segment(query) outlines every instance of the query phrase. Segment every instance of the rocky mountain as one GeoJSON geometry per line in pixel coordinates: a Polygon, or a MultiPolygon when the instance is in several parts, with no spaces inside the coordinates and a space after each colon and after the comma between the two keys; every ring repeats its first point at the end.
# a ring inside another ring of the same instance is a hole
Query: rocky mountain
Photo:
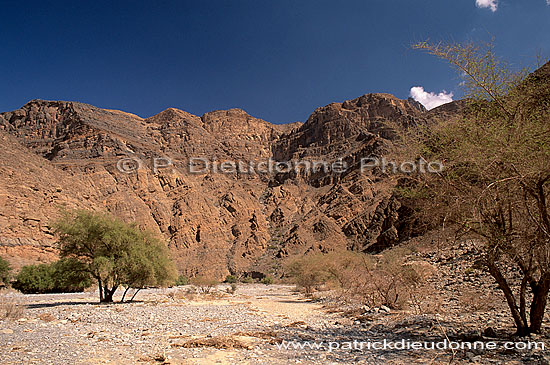
{"type": "Polygon", "coordinates": [[[82,208],[104,210],[155,231],[166,239],[176,258],[179,270],[186,275],[208,274],[221,278],[228,274],[240,274],[251,271],[276,272],[283,257],[313,251],[328,251],[340,247],[356,250],[375,251],[393,244],[408,236],[403,215],[407,213],[392,193],[395,177],[378,169],[361,172],[360,158],[385,156],[391,148],[393,135],[386,122],[412,124],[424,120],[429,113],[414,101],[398,99],[388,94],[369,94],[341,103],[333,103],[315,110],[304,124],[275,125],[251,116],[239,109],[216,111],[197,116],[172,108],[146,119],[125,112],[102,109],[76,102],[33,100],[17,110],[0,114],[0,137],[4,151],[0,161],[0,253],[8,257],[16,266],[33,261],[49,261],[56,255],[50,224],[63,209],[82,208]],[[219,170],[224,163],[240,162],[249,168],[219,170]],[[256,172],[267,165],[276,168],[260,173],[256,172]]]}

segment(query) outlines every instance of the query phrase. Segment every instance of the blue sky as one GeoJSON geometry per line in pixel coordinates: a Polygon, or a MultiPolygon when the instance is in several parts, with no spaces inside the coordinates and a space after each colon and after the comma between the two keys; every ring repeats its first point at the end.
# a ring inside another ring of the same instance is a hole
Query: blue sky
{"type": "MultiPolygon", "coordinates": [[[[0,111],[14,110],[34,98],[81,101],[105,108],[122,109],[147,118],[171,106],[199,115],[212,110],[239,107],[253,115],[275,123],[304,121],[316,107],[374,92],[387,92],[407,99],[413,86],[423,87],[426,92],[453,93],[455,99],[461,96],[458,77],[444,62],[410,49],[411,43],[425,39],[463,42],[485,40],[495,37],[497,54],[518,66],[533,65],[537,53],[550,57],[550,7],[545,0],[401,0],[313,1],[253,0],[205,1],[1,1],[0,44],[0,111]]],[[[428,94],[424,94],[425,101],[434,99],[428,94]]]]}

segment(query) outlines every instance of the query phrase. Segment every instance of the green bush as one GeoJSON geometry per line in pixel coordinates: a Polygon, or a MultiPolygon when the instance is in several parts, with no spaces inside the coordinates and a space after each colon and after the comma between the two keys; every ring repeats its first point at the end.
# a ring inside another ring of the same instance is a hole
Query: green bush
{"type": "Polygon", "coordinates": [[[306,295],[310,295],[328,281],[332,275],[327,269],[325,256],[321,254],[310,255],[291,259],[285,264],[287,273],[293,280],[297,287],[305,291],[306,295]]]}
{"type": "Polygon", "coordinates": [[[17,276],[13,287],[18,290],[26,294],[35,293],[50,293],[79,292],[90,286],[92,282],[90,276],[84,269],[84,265],[73,259],[63,259],[56,262],[49,264],[28,265],[23,267],[17,276]]]}
{"type": "Polygon", "coordinates": [[[270,285],[273,284],[274,280],[272,276],[269,275],[265,277],[261,280],[261,284],[262,283],[266,285],[270,285]]]}
{"type": "Polygon", "coordinates": [[[232,275],[228,275],[225,280],[225,282],[230,284],[235,283],[237,283],[238,280],[236,276],[232,275]]]}
{"type": "Polygon", "coordinates": [[[48,264],[41,264],[37,265],[28,265],[23,267],[20,271],[13,286],[16,289],[26,294],[37,293],[49,293],[54,291],[54,285],[52,271],[52,266],[48,264]]]}
{"type": "Polygon", "coordinates": [[[189,283],[189,279],[185,276],[186,275],[180,274],[176,280],[175,283],[176,286],[181,286],[190,284],[189,283]]]}
{"type": "Polygon", "coordinates": [[[242,284],[243,283],[253,283],[254,281],[254,279],[253,278],[249,276],[246,276],[241,279],[242,284]]]}
{"type": "Polygon", "coordinates": [[[0,283],[2,283],[6,285],[8,284],[10,280],[10,276],[11,268],[8,262],[1,257],[0,258],[0,283]]]}

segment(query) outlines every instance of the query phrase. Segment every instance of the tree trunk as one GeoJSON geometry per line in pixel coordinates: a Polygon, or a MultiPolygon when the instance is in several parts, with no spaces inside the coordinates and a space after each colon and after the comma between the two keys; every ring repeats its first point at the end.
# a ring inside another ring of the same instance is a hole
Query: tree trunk
{"type": "Polygon", "coordinates": [[[524,275],[520,287],[520,313],[523,323],[528,323],[527,321],[526,308],[526,297],[525,299],[528,280],[528,279],[527,275],[524,275]]]}
{"type": "Polygon", "coordinates": [[[117,287],[116,286],[111,289],[110,289],[106,286],[105,285],[103,289],[104,293],[104,297],[102,301],[101,299],[101,302],[108,303],[112,303],[113,301],[113,296],[117,289],[117,287]]]}
{"type": "Polygon", "coordinates": [[[133,302],[134,299],[137,294],[141,289],[142,288],[138,288],[133,295],[130,300],[130,302],[133,302]]]}
{"type": "Polygon", "coordinates": [[[128,286],[124,291],[122,297],[120,301],[121,303],[124,302],[125,297],[130,288],[130,286],[128,286]]]}
{"type": "Polygon", "coordinates": [[[516,334],[519,336],[524,336],[529,334],[529,328],[528,323],[524,322],[522,318],[521,314],[517,306],[513,293],[508,284],[506,280],[495,263],[489,260],[486,263],[490,273],[496,281],[503,292],[515,323],[517,331],[516,334]]]}
{"type": "Polygon", "coordinates": [[[100,302],[103,302],[104,300],[104,296],[102,282],[100,278],[98,278],[98,288],[99,292],[100,302]]]}
{"type": "Polygon", "coordinates": [[[530,333],[540,333],[543,320],[545,314],[545,310],[550,289],[550,275],[546,275],[542,276],[538,284],[534,287],[533,292],[533,299],[530,310],[530,333]]]}

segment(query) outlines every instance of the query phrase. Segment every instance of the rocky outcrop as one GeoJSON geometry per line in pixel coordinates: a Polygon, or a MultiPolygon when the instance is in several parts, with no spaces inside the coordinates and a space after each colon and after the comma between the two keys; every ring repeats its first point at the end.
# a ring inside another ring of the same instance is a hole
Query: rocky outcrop
{"type": "Polygon", "coordinates": [[[17,110],[0,114],[0,136],[7,150],[0,159],[0,226],[0,251],[16,264],[52,259],[55,255],[55,239],[48,225],[59,215],[61,207],[104,210],[156,232],[167,240],[182,273],[191,276],[203,273],[221,278],[230,273],[277,271],[281,257],[315,251],[328,251],[342,247],[355,250],[378,250],[401,240],[400,205],[392,196],[394,177],[375,171],[359,172],[359,160],[364,157],[385,155],[391,147],[392,133],[387,123],[411,124],[423,119],[425,112],[413,102],[384,94],[370,94],[342,103],[332,103],[315,111],[304,124],[275,125],[251,116],[239,109],[209,112],[200,117],[172,108],[146,119],[124,112],[100,109],[83,103],[34,100],[17,110]],[[235,172],[219,173],[205,170],[200,173],[189,172],[189,158],[206,158],[209,162],[240,161],[257,164],[271,159],[283,163],[312,160],[329,162],[342,161],[348,166],[344,171],[303,169],[261,174],[235,172]],[[160,167],[154,168],[154,158],[162,158],[160,167]]]}
{"type": "Polygon", "coordinates": [[[56,257],[55,248],[55,240],[51,226],[52,221],[58,217],[62,209],[72,209],[76,208],[95,209],[102,208],[97,203],[99,199],[99,193],[88,186],[85,179],[81,176],[77,176],[60,169],[51,162],[35,154],[19,143],[16,138],[0,130],[0,144],[2,148],[2,157],[0,163],[0,256],[9,258],[15,268],[35,262],[50,261],[56,257]]]}

